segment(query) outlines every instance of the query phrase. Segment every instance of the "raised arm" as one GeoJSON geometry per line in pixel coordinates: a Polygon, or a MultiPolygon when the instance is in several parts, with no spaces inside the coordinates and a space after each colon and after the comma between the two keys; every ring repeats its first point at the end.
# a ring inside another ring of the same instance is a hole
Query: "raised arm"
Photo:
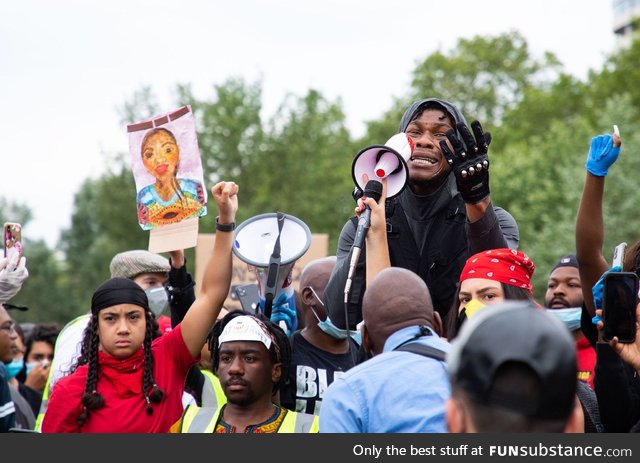
{"type": "Polygon", "coordinates": [[[518,237],[516,224],[512,217],[508,216],[512,222],[506,225],[503,233],[502,220],[496,214],[491,203],[490,194],[489,173],[490,165],[488,155],[488,151],[491,140],[490,132],[484,132],[480,123],[476,120],[471,123],[472,135],[465,123],[461,122],[456,125],[457,131],[452,129],[446,133],[449,144],[443,140],[439,142],[441,149],[451,167],[456,180],[457,187],[465,203],[470,255],[484,250],[507,247],[517,248],[518,237]],[[507,241],[505,234],[515,231],[515,235],[511,241],[507,241]]]}
{"type": "Polygon", "coordinates": [[[600,277],[609,267],[602,251],[604,240],[603,205],[605,176],[607,175],[609,167],[616,161],[620,152],[621,139],[618,134],[613,135],[600,135],[593,138],[591,144],[586,163],[587,174],[576,220],[576,257],[579,265],[579,269],[585,306],[592,317],[595,313],[592,289],[600,277]]]}
{"type": "Polygon", "coordinates": [[[195,283],[192,277],[188,272],[186,268],[186,262],[183,249],[170,251],[170,260],[171,268],[169,272],[169,289],[168,287],[171,321],[171,326],[173,328],[183,321],[185,315],[195,300],[195,283]]]}
{"type": "MultiPolygon", "coordinates": [[[[190,309],[186,314],[182,323],[182,336],[189,350],[194,357],[199,355],[207,334],[212,327],[228,294],[232,273],[232,255],[233,231],[219,231],[218,229],[212,254],[206,267],[200,292],[190,309]]],[[[212,188],[212,194],[218,207],[219,215],[217,221],[220,224],[234,223],[238,204],[237,196],[238,186],[233,182],[220,182],[212,188]]]]}
{"type": "Polygon", "coordinates": [[[359,200],[359,206],[356,212],[362,212],[367,205],[371,210],[371,215],[370,226],[365,239],[367,248],[366,259],[366,285],[368,286],[379,272],[391,266],[387,237],[385,206],[387,182],[386,177],[382,182],[382,194],[378,202],[371,198],[366,198],[359,200]]]}

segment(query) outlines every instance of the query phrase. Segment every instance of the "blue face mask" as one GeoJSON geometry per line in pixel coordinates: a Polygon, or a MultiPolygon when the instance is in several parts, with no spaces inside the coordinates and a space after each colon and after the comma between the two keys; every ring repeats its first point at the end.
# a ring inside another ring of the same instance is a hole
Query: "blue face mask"
{"type": "Polygon", "coordinates": [[[26,363],[26,375],[30,375],[29,374],[32,370],[38,363],[39,362],[30,362],[26,363]]]}
{"type": "Polygon", "coordinates": [[[19,360],[13,359],[11,363],[5,364],[5,368],[7,372],[8,378],[6,379],[11,379],[13,378],[23,369],[24,365],[24,360],[22,359],[19,360]]]}
{"type": "Polygon", "coordinates": [[[558,319],[572,332],[580,329],[581,323],[581,318],[582,310],[581,306],[576,308],[556,309],[546,309],[547,313],[549,313],[554,316],[558,319]]]}
{"type": "MultiPolygon", "coordinates": [[[[352,330],[341,329],[334,325],[328,316],[324,321],[320,320],[315,310],[311,309],[318,321],[318,327],[325,333],[333,338],[343,340],[350,336],[359,344],[361,344],[361,335],[359,330],[351,331],[352,330]]],[[[313,293],[316,299],[322,306],[324,309],[324,304],[320,298],[317,295],[312,287],[308,287],[313,293]]],[[[325,311],[326,314],[326,308],[325,311]]]]}

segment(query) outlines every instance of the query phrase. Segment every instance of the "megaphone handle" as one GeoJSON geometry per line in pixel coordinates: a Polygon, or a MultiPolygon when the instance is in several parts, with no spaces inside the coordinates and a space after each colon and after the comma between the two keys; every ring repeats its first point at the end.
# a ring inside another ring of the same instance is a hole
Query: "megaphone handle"
{"type": "Polygon", "coordinates": [[[270,319],[272,308],[273,300],[275,296],[276,290],[275,286],[278,280],[279,269],[280,263],[280,257],[271,256],[271,261],[269,265],[267,276],[266,286],[265,291],[265,315],[270,319]]]}
{"type": "Polygon", "coordinates": [[[353,277],[355,273],[355,269],[361,253],[361,248],[357,247],[353,247],[352,252],[349,268],[344,290],[344,303],[347,304],[350,292],[353,277]]]}
{"type": "Polygon", "coordinates": [[[272,310],[272,306],[273,302],[274,294],[270,293],[266,293],[265,296],[265,316],[270,319],[272,310]]]}
{"type": "Polygon", "coordinates": [[[275,296],[276,290],[275,286],[278,280],[278,277],[281,260],[281,252],[280,239],[284,222],[285,216],[282,212],[277,212],[278,235],[275,242],[273,251],[270,257],[265,293],[265,316],[270,318],[271,316],[273,300],[275,296]]]}

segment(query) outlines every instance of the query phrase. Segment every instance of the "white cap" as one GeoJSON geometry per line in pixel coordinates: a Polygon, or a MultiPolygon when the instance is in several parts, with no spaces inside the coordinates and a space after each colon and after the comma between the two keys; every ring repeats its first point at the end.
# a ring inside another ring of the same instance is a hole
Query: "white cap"
{"type": "Polygon", "coordinates": [[[263,343],[268,351],[271,345],[271,338],[253,317],[243,315],[234,318],[226,325],[219,338],[218,345],[220,345],[225,342],[238,341],[257,341],[263,343]]]}

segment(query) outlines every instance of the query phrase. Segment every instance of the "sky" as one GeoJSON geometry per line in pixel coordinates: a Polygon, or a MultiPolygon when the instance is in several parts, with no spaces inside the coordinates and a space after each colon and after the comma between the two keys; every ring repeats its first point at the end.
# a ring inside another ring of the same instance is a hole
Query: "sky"
{"type": "Polygon", "coordinates": [[[43,239],[54,248],[62,231],[70,226],[74,197],[83,181],[106,172],[116,153],[129,153],[126,126],[121,123],[119,110],[142,86],[151,86],[164,112],[177,108],[173,92],[177,84],[190,84],[197,98],[212,98],[214,87],[232,77],[262,82],[264,117],[270,117],[287,94],[304,95],[312,87],[331,100],[340,98],[353,135],[362,135],[365,121],[378,118],[391,104],[394,97],[406,93],[414,66],[435,51],[448,52],[459,39],[518,30],[526,39],[533,55],[540,58],[545,51],[553,52],[571,74],[584,79],[589,69],[599,70],[606,56],[615,50],[611,0],[452,0],[444,1],[426,0],[246,0],[239,2],[212,0],[121,0],[103,1],[71,0],[24,0],[0,2],[0,131],[2,138],[0,197],[29,206],[35,217],[23,230],[24,239],[43,239]]]}

